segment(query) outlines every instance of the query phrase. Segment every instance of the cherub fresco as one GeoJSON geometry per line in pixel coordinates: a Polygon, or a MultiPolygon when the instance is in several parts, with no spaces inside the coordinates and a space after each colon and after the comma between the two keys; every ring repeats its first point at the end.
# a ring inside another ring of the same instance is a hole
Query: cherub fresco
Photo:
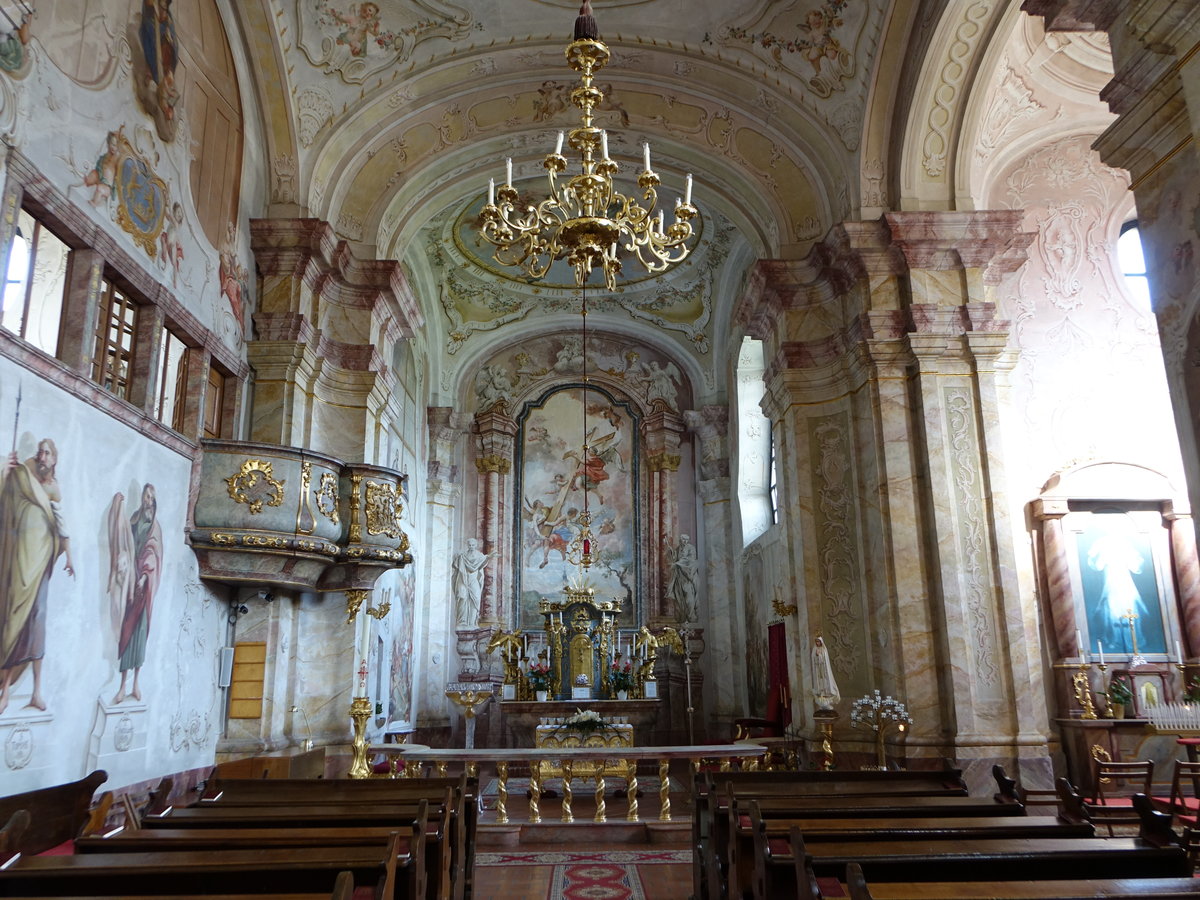
{"type": "Polygon", "coordinates": [[[120,160],[124,125],[117,130],[108,132],[103,146],[92,169],[84,174],[82,185],[94,189],[90,201],[92,205],[98,207],[102,204],[106,205],[112,194],[116,179],[118,165],[120,160]]]}
{"type": "Polygon", "coordinates": [[[16,72],[22,67],[26,59],[25,47],[29,42],[33,10],[26,6],[21,14],[19,23],[12,18],[6,10],[0,9],[12,30],[0,37],[0,69],[9,72],[16,72]]]}
{"type": "Polygon", "coordinates": [[[172,276],[172,283],[173,287],[178,287],[178,278],[184,254],[181,238],[181,230],[184,219],[184,213],[181,205],[177,200],[164,216],[164,225],[159,237],[160,248],[159,265],[170,269],[172,276]]]}
{"type": "Polygon", "coordinates": [[[227,298],[236,321],[240,327],[244,325],[243,312],[246,295],[248,291],[249,273],[238,257],[237,252],[238,245],[236,228],[233,222],[228,222],[226,230],[226,235],[219,252],[219,279],[221,294],[227,298]]]}
{"type": "Polygon", "coordinates": [[[350,5],[344,12],[326,3],[318,3],[318,8],[322,13],[321,22],[341,29],[335,38],[336,44],[346,46],[354,57],[365,57],[372,38],[378,38],[381,26],[379,5],[374,2],[364,2],[350,5]]]}

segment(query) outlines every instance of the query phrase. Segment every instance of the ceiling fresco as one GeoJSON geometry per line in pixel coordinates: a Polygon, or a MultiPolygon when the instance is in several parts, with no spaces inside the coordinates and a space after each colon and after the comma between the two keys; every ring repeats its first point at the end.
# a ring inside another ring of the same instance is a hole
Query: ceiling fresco
{"type": "MultiPolygon", "coordinates": [[[[546,284],[531,284],[499,267],[471,231],[488,176],[500,178],[505,157],[512,156],[517,179],[539,198],[546,192],[541,160],[553,147],[555,133],[579,124],[568,94],[577,83],[563,56],[579,0],[375,0],[259,0],[271,11],[292,103],[293,151],[270,160],[277,179],[295,183],[295,201],[370,253],[402,261],[445,354],[545,324],[533,311],[578,308],[570,273],[553,269],[546,284]]],[[[597,327],[653,323],[684,353],[707,359],[728,331],[731,307],[748,266],[759,257],[797,257],[851,210],[857,196],[858,150],[870,73],[889,0],[729,0],[718,5],[681,0],[593,0],[593,10],[614,57],[597,79],[607,95],[596,124],[609,129],[613,158],[622,164],[618,188],[632,194],[642,141],[650,141],[661,177],[660,205],[669,211],[688,171],[694,173],[702,233],[691,259],[662,276],[638,278],[630,262],[614,295],[594,298],[597,327]]]]}

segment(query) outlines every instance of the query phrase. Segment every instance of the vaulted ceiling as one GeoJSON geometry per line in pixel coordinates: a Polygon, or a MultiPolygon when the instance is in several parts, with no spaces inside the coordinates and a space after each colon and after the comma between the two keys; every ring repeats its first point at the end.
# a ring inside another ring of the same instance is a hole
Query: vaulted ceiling
{"type": "MultiPolygon", "coordinates": [[[[578,325],[578,294],[565,270],[536,285],[494,263],[473,228],[489,177],[502,178],[505,157],[511,157],[519,190],[539,197],[546,192],[542,160],[553,148],[556,133],[579,124],[567,94],[578,81],[565,61],[579,0],[377,0],[259,0],[237,7],[253,61],[264,124],[266,165],[272,170],[271,206],[279,215],[295,210],[327,220],[363,254],[401,260],[425,312],[428,349],[442,373],[460,369],[520,335],[578,325]]],[[[711,388],[722,380],[732,307],[754,259],[800,257],[836,223],[876,206],[886,149],[898,99],[903,49],[931,44],[946,0],[820,0],[695,2],[691,0],[594,0],[594,14],[614,56],[597,80],[608,95],[596,122],[608,130],[620,188],[635,194],[642,142],[649,141],[668,211],[691,171],[703,223],[697,250],[685,264],[656,277],[643,278],[630,263],[616,293],[591,292],[592,324],[613,334],[649,334],[711,388]],[[885,80],[875,76],[879,66],[897,69],[885,80]]],[[[976,0],[964,21],[981,29],[993,28],[1007,2],[976,0]]]]}

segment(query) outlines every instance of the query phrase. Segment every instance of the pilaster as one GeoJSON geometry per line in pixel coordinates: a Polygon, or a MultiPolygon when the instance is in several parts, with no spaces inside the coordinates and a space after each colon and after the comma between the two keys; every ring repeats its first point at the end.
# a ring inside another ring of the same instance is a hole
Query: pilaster
{"type": "Polygon", "coordinates": [[[384,405],[380,400],[380,379],[387,371],[385,360],[397,338],[411,337],[424,321],[397,262],[356,259],[345,241],[338,241],[330,225],[314,219],[252,220],[251,243],[261,280],[259,311],[255,314],[256,340],[249,343],[246,353],[258,372],[252,437],[259,440],[302,445],[350,460],[366,460],[384,405]]]}

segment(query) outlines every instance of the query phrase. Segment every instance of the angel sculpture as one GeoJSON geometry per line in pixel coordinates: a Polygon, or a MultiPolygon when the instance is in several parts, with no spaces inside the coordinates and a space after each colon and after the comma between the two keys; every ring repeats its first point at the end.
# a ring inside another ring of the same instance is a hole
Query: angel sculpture
{"type": "Polygon", "coordinates": [[[647,365],[646,378],[646,400],[652,406],[659,402],[669,408],[675,408],[677,401],[677,387],[681,382],[681,375],[677,367],[672,363],[668,362],[665,368],[659,366],[658,362],[652,361],[647,365]]]}
{"type": "Polygon", "coordinates": [[[487,646],[485,653],[490,656],[498,647],[504,666],[504,684],[517,684],[519,680],[520,660],[523,650],[521,640],[521,630],[509,631],[497,630],[492,636],[487,646]]]}

